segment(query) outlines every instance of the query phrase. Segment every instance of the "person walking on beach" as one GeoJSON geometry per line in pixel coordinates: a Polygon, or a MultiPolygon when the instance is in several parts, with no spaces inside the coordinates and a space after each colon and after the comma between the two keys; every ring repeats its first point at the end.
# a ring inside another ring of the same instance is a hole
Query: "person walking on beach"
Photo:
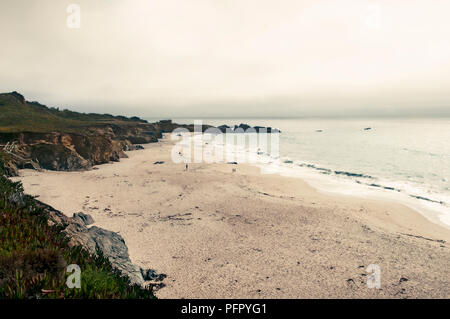
{"type": "Polygon", "coordinates": [[[188,170],[188,164],[186,164],[185,169],[187,172],[188,170]]]}

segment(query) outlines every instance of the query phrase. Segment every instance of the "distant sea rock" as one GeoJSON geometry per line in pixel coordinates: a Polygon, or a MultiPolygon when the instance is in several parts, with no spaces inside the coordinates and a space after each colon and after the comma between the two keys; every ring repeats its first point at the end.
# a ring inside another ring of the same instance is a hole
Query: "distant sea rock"
{"type": "Polygon", "coordinates": [[[257,126],[251,127],[251,126],[247,124],[241,123],[240,125],[236,125],[232,128],[227,125],[223,125],[216,127],[223,133],[280,133],[282,132],[278,129],[269,127],[257,126]]]}

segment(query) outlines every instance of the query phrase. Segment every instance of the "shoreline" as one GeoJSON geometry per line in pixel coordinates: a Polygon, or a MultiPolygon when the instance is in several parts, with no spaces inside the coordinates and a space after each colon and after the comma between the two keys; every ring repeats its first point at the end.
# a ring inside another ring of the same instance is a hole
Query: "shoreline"
{"type": "MultiPolygon", "coordinates": [[[[403,205],[425,217],[428,221],[438,225],[443,228],[450,231],[450,225],[442,220],[449,220],[449,216],[445,215],[442,211],[436,208],[426,207],[429,202],[420,202],[417,198],[413,200],[411,195],[403,193],[395,193],[390,190],[384,190],[378,185],[371,189],[372,185],[358,183],[353,180],[339,180],[328,175],[322,176],[315,172],[307,172],[310,176],[306,177],[301,175],[301,173],[294,177],[305,181],[308,185],[324,195],[335,196],[340,196],[378,201],[403,205]],[[352,190],[356,190],[356,188],[360,188],[355,193],[351,193],[352,190]],[[342,185],[344,188],[338,188],[342,185]]],[[[271,173],[286,177],[290,177],[287,172],[271,173]]],[[[285,167],[288,169],[291,167],[285,167]]]]}
{"type": "Polygon", "coordinates": [[[86,172],[50,172],[20,171],[20,178],[27,193],[40,195],[40,200],[69,215],[79,210],[92,215],[97,225],[119,233],[125,238],[132,262],[168,275],[166,286],[156,293],[160,298],[286,298],[333,297],[342,298],[449,297],[447,261],[449,256],[450,231],[429,221],[419,213],[400,204],[336,195],[322,194],[300,178],[261,174],[258,168],[244,164],[191,164],[189,172],[183,172],[184,164],[170,163],[170,141],[163,139],[157,143],[145,145],[144,151],[128,152],[129,158],[110,165],[104,164],[86,172]],[[379,262],[384,278],[383,289],[367,289],[363,274],[366,266],[379,262]],[[423,259],[431,257],[435,262],[423,264],[423,259]],[[157,165],[152,163],[163,160],[165,164],[157,165]],[[399,282],[400,278],[408,278],[407,282],[399,282]],[[232,168],[238,168],[236,173],[231,172],[232,168]],[[74,194],[68,199],[66,193],[74,194]]]}
{"type": "MultiPolygon", "coordinates": [[[[340,181],[335,181],[333,189],[320,185],[320,182],[300,177],[291,177],[300,179],[307,183],[310,187],[327,196],[335,196],[352,198],[371,201],[402,205],[410,209],[425,218],[429,222],[437,225],[440,227],[450,231],[450,226],[442,221],[438,212],[430,208],[426,208],[424,204],[420,205],[421,203],[414,202],[407,197],[410,195],[404,194],[398,194],[386,192],[381,189],[370,189],[368,185],[361,185],[363,192],[350,195],[348,191],[341,191],[336,187],[340,184],[345,185],[340,181]]],[[[280,174],[280,176],[287,177],[286,175],[280,174]]]]}
{"type": "MultiPolygon", "coordinates": [[[[342,196],[355,199],[362,199],[394,204],[399,204],[407,207],[424,217],[429,221],[449,231],[450,231],[450,223],[446,223],[447,219],[450,222],[449,216],[443,212],[443,206],[433,207],[426,206],[432,204],[430,199],[401,192],[393,192],[394,188],[387,190],[383,186],[376,184],[366,184],[354,179],[340,179],[335,176],[319,174],[317,171],[293,163],[297,161],[287,157],[278,157],[279,163],[264,163],[268,160],[261,157],[259,162],[253,163],[239,163],[242,165],[248,165],[259,169],[261,175],[274,175],[278,176],[298,179],[308,184],[308,186],[325,195],[332,196],[342,196]],[[289,164],[281,160],[289,160],[289,164]],[[427,201],[422,203],[421,199],[427,201]]],[[[246,155],[249,156],[255,155],[247,151],[246,155]]],[[[217,145],[220,149],[224,147],[222,144],[217,145]]],[[[362,175],[367,177],[374,178],[370,176],[362,175]]],[[[348,174],[353,173],[344,172],[348,174]]]]}

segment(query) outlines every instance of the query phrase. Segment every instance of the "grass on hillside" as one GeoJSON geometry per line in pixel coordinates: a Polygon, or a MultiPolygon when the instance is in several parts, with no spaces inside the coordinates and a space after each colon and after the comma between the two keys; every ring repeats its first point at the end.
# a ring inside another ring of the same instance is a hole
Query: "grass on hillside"
{"type": "Polygon", "coordinates": [[[0,132],[19,132],[23,131],[34,132],[64,131],[69,132],[77,132],[89,126],[108,124],[115,124],[122,125],[143,123],[146,122],[136,117],[129,118],[122,116],[115,116],[108,114],[81,113],[68,110],[60,110],[57,108],[51,108],[36,102],[24,102],[20,99],[23,98],[19,93],[14,92],[0,94],[0,132]]]}
{"type": "Polygon", "coordinates": [[[34,198],[23,194],[22,184],[13,182],[4,176],[3,163],[0,157],[0,299],[19,298],[131,298],[154,298],[152,291],[136,285],[130,285],[129,279],[113,268],[108,260],[102,256],[93,256],[80,247],[71,248],[67,246],[68,240],[62,231],[63,227],[59,226],[49,226],[46,212],[38,206],[34,198]],[[71,275],[65,271],[68,264],[78,264],[81,269],[81,289],[66,287],[67,276],[71,275]]]}

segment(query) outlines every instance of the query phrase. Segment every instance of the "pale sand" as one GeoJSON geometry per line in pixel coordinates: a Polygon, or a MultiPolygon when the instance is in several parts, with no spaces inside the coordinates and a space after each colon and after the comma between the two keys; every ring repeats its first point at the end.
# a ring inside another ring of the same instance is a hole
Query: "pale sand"
{"type": "Polygon", "coordinates": [[[418,213],[401,205],[347,197],[320,194],[299,179],[260,174],[259,169],[247,165],[209,164],[191,164],[188,172],[184,172],[184,164],[173,164],[170,158],[172,142],[164,140],[159,143],[147,145],[145,150],[129,152],[129,159],[122,159],[120,163],[101,165],[95,170],[84,172],[39,172],[28,170],[21,171],[21,180],[27,193],[38,195],[40,200],[71,216],[73,212],[81,211],[91,214],[96,221],[95,225],[120,233],[128,244],[131,260],[143,268],[151,268],[168,275],[164,281],[167,286],[156,292],[159,298],[286,298],[425,297],[450,298],[450,231],[430,222],[418,213]],[[369,289],[366,284],[366,268],[370,263],[381,266],[381,289],[369,289]],[[410,235],[445,241],[445,243],[414,237],[410,235]],[[154,161],[166,161],[161,165],[154,165],[154,161]]]}

